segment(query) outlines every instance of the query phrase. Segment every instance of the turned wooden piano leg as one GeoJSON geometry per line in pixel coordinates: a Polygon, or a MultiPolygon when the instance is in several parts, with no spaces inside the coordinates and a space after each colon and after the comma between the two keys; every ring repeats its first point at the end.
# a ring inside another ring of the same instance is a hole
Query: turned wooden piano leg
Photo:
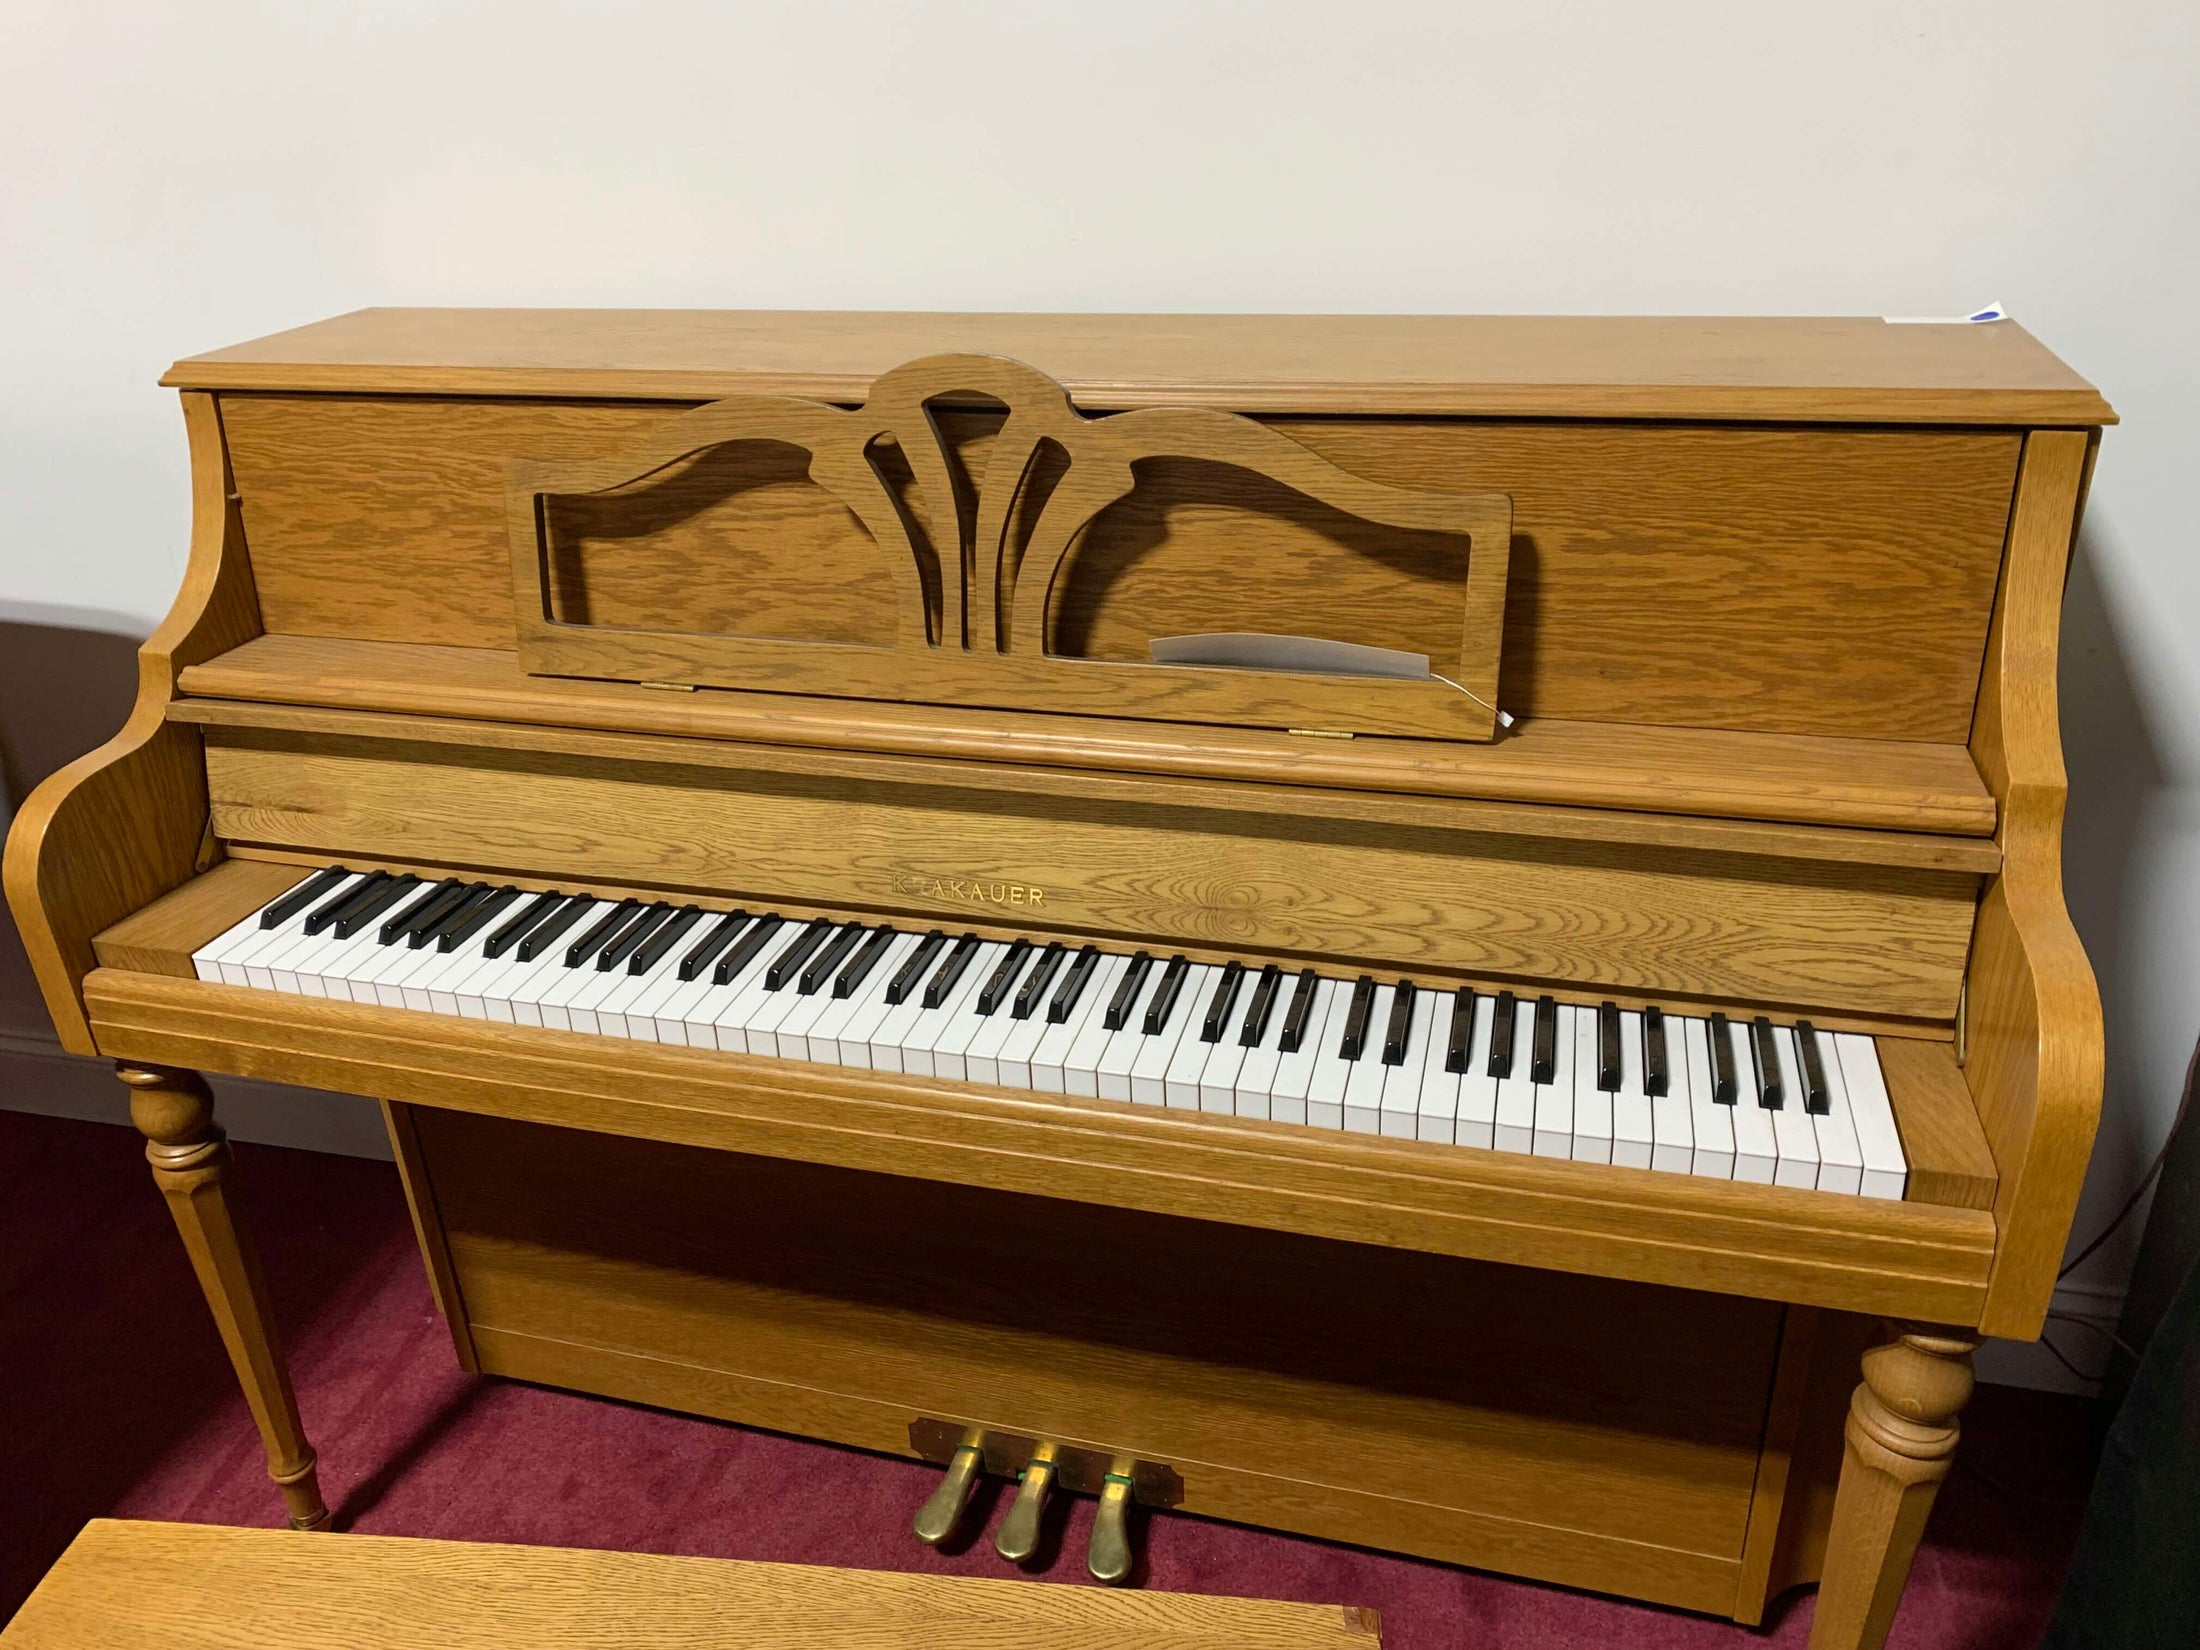
{"type": "Polygon", "coordinates": [[[1972,1392],[1974,1335],[1922,1325],[1897,1324],[1892,1339],[1867,1349],[1845,1427],[1845,1452],[1809,1645],[1811,1650],[1877,1650],[1883,1644],[1940,1482],[1949,1470],[1958,1440],[1957,1417],[1972,1392]]]}
{"type": "Polygon", "coordinates": [[[188,1069],[118,1064],[118,1076],[131,1090],[132,1121],[145,1137],[154,1179],[165,1197],[266,1447],[270,1474],[284,1495],[293,1529],[321,1529],[330,1521],[317,1482],[315,1454],[305,1436],[257,1259],[234,1215],[227,1184],[233,1161],[224,1133],[213,1120],[213,1100],[203,1077],[188,1069]]]}

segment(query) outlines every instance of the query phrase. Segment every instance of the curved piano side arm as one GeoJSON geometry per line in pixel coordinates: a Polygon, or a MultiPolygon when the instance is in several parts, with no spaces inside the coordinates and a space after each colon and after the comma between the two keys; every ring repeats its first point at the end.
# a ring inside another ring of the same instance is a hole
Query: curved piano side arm
{"type": "Polygon", "coordinates": [[[2067,783],[2060,744],[2056,671],[2064,583],[2097,433],[2074,430],[2034,431],[2026,441],[1969,748],[1998,804],[2003,865],[1980,904],[1966,981],[1966,1075],[1999,1170],[1996,1253],[1980,1328],[1988,1334],[2030,1339],[2040,1333],[2097,1130],[2103,1084],[2103,1031],[2096,981],[2064,904],[2061,869],[2062,829],[2067,783]]]}
{"type": "Polygon", "coordinates": [[[185,881],[198,869],[208,812],[203,753],[197,729],[165,719],[178,672],[260,635],[261,623],[215,397],[187,391],[182,398],[189,443],[193,501],[192,547],[182,588],[167,618],[139,650],[139,688],[130,716],[114,738],[50,776],[23,801],[7,840],[3,869],[6,896],[62,1045],[72,1053],[97,1053],[79,993],[83,977],[94,965],[92,936],[185,881]]]}

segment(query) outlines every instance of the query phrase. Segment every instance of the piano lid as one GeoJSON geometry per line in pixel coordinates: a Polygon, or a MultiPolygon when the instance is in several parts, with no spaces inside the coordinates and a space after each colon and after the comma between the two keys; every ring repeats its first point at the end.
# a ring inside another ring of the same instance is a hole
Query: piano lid
{"type": "Polygon", "coordinates": [[[861,402],[880,373],[923,355],[974,352],[1007,355],[1043,366],[1086,411],[1183,404],[1259,413],[2095,425],[2116,419],[2103,397],[2016,323],[1898,327],[1874,318],[1776,318],[1116,315],[767,311],[679,311],[378,308],[360,311],[179,361],[161,382],[181,388],[703,400],[743,393],[861,402]]]}

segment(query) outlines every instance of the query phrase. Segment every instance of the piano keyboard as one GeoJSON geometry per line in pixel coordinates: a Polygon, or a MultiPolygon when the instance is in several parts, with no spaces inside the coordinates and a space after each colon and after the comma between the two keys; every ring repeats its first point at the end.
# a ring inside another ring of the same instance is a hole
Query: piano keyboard
{"type": "Polygon", "coordinates": [[[1755,1017],[1691,1016],[1358,978],[1037,941],[590,897],[334,867],[318,873],[193,953],[198,978],[269,990],[510,1023],[1171,1107],[1337,1130],[1891,1199],[1903,1197],[1907,1167],[1872,1038],[1755,1017]]]}

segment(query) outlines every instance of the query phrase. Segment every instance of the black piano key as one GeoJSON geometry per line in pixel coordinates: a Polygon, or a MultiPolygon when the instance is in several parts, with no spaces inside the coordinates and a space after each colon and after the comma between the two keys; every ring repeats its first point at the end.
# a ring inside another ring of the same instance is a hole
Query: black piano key
{"type": "Polygon", "coordinates": [[[749,925],[738,941],[719,958],[711,976],[714,985],[723,986],[731,982],[744,971],[784,927],[785,919],[773,914],[766,914],[749,925]]]}
{"type": "Polygon", "coordinates": [[[1382,1054],[1382,1063],[1393,1066],[1402,1065],[1408,1055],[1413,1004],[1418,990],[1412,980],[1400,980],[1394,989],[1393,1001],[1382,1054]]]}
{"type": "Polygon", "coordinates": [[[1061,941],[1051,941],[1045,947],[1020,986],[1011,1011],[1014,1020],[1028,1019],[1037,1008],[1054,976],[1060,967],[1066,953],[1061,941]]]}
{"type": "Polygon", "coordinates": [[[1552,1084],[1555,1076],[1555,1055],[1558,1015],[1555,1000],[1548,994],[1538,997],[1535,1008],[1530,1074],[1531,1083],[1552,1084]]]}
{"type": "Polygon", "coordinates": [[[938,1009],[948,998],[980,948],[982,943],[975,933],[967,933],[955,942],[948,955],[926,985],[921,1004],[927,1010],[938,1009]]]}
{"type": "Polygon", "coordinates": [[[307,909],[350,877],[348,869],[341,866],[332,866],[315,873],[260,912],[258,927],[263,930],[272,929],[307,909]]]}
{"type": "Polygon", "coordinates": [[[1050,1025],[1065,1023],[1096,973],[1102,955],[1096,946],[1088,944],[1077,953],[1048,1007],[1047,1020],[1050,1025]]]}
{"type": "Polygon", "coordinates": [[[706,914],[701,908],[690,905],[674,909],[666,920],[633,952],[628,962],[628,972],[636,976],[649,973],[706,914]]]}
{"type": "Polygon", "coordinates": [[[927,933],[888,985],[884,999],[889,1006],[901,1004],[916,989],[933,960],[946,943],[944,932],[934,928],[927,933]]]}
{"type": "Polygon", "coordinates": [[[1153,962],[1151,954],[1141,949],[1133,955],[1114,996],[1104,1013],[1103,1022],[1104,1030],[1119,1030],[1126,1024],[1135,1007],[1140,990],[1153,962]]]}
{"type": "Polygon", "coordinates": [[[1670,1070],[1668,1060],[1667,1033],[1661,1008],[1650,1006],[1642,1011],[1644,1091],[1651,1097],[1667,1097],[1670,1092],[1670,1070]]]}
{"type": "Polygon", "coordinates": [[[1240,1047],[1256,1048],[1265,1035],[1265,1028],[1271,1018],[1280,988],[1282,973],[1278,964],[1263,964],[1258,976],[1240,1032],[1240,1047]]]}
{"type": "Polygon", "coordinates": [[[409,949],[423,949],[432,944],[438,944],[460,924],[476,905],[496,891],[492,885],[475,883],[463,886],[457,898],[446,901],[440,913],[428,921],[414,928],[405,941],[409,949]]]}
{"type": "Polygon", "coordinates": [[[980,1016],[989,1017],[999,1008],[1020,975],[1024,961],[1033,948],[1029,940],[1019,939],[1012,942],[1000,960],[994,972],[981,989],[975,1006],[980,1016]]]}
{"type": "Polygon", "coordinates": [[[676,970],[677,976],[681,981],[691,981],[699,976],[750,922],[749,914],[742,910],[735,910],[722,916],[682,959],[676,970]]]}
{"type": "Polygon", "coordinates": [[[482,896],[470,902],[453,923],[447,926],[437,941],[439,951],[446,954],[454,952],[463,946],[520,897],[519,889],[488,887],[482,896]]]}
{"type": "Polygon", "coordinates": [[[1709,1035],[1714,1068],[1713,1101],[1723,1105],[1735,1105],[1738,1099],[1738,1080],[1733,1057],[1728,1018],[1722,1013],[1714,1012],[1709,1017],[1709,1035]]]}
{"type": "Polygon", "coordinates": [[[674,908],[660,905],[648,905],[641,908],[617,934],[599,951],[594,967],[600,972],[610,972],[624,964],[674,913],[674,908]]]}
{"type": "Polygon", "coordinates": [[[839,969],[865,932],[863,924],[851,922],[843,926],[830,941],[803,970],[797,982],[798,995],[815,995],[839,969]]]}
{"type": "Polygon", "coordinates": [[[1793,1027],[1799,1055],[1805,1091],[1805,1111],[1811,1115],[1826,1115],[1830,1113],[1830,1096],[1813,1024],[1807,1020],[1800,1020],[1793,1027]]]}
{"type": "Polygon", "coordinates": [[[1234,960],[1226,964],[1215,985],[1201,1029],[1201,1041],[1218,1044],[1224,1034],[1244,976],[1244,965],[1234,960]]]}
{"type": "Polygon", "coordinates": [[[1190,969],[1188,959],[1179,953],[1171,958],[1156,989],[1143,1023],[1143,1035],[1157,1035],[1167,1023],[1190,969]]]}
{"type": "Polygon", "coordinates": [[[611,905],[568,947],[563,959],[563,967],[578,968],[584,961],[597,955],[631,919],[641,902],[633,899],[624,899],[611,905]]]}
{"type": "Polygon", "coordinates": [[[329,929],[356,908],[365,904],[383,887],[393,879],[391,873],[378,870],[367,875],[358,885],[332,896],[307,919],[302,931],[309,936],[316,936],[329,929]]]}
{"type": "Polygon", "coordinates": [[[1355,982],[1347,1019],[1338,1050],[1338,1057],[1346,1061],[1356,1061],[1363,1051],[1376,988],[1373,976],[1364,974],[1355,982]]]}
{"type": "Polygon", "coordinates": [[[1774,1028],[1768,1017],[1760,1015],[1753,1018],[1750,1030],[1750,1043],[1759,1103],[1763,1109],[1784,1110],[1784,1087],[1778,1062],[1774,1028]]]}
{"type": "Polygon", "coordinates": [[[446,878],[426,888],[421,894],[383,922],[377,931],[377,944],[388,946],[408,936],[425,923],[435,920],[461,895],[466,885],[458,878],[446,878]]]}
{"type": "Polygon", "coordinates": [[[1517,1000],[1513,992],[1503,990],[1497,997],[1493,1009],[1492,1034],[1487,1075],[1495,1079],[1508,1079],[1512,1073],[1517,1024],[1517,1000]]]}
{"type": "Polygon", "coordinates": [[[1447,1073],[1462,1074],[1467,1072],[1472,1043],[1476,998],[1472,988],[1462,986],[1456,990],[1450,1020],[1444,1069],[1447,1073]]]}
{"type": "Polygon", "coordinates": [[[528,932],[515,951],[516,960],[529,963],[545,953],[598,903],[592,896],[575,895],[528,932]]]}
{"type": "Polygon", "coordinates": [[[1620,1011],[1615,1003],[1606,1000],[1598,1009],[1598,1066],[1596,1085],[1603,1092],[1616,1094],[1622,1086],[1622,1063],[1620,1011]]]}
{"type": "Polygon", "coordinates": [[[345,912],[329,931],[339,940],[349,940],[398,902],[422,887],[419,877],[407,875],[394,877],[382,884],[358,904],[345,912]]]}
{"type": "Polygon", "coordinates": [[[887,924],[881,924],[871,932],[868,938],[835,979],[832,994],[835,999],[846,999],[854,994],[875,969],[898,936],[897,931],[887,924]]]}
{"type": "Polygon", "coordinates": [[[1300,973],[1279,1039],[1279,1051],[1286,1054],[1293,1053],[1302,1048],[1309,1026],[1311,1012],[1320,981],[1314,970],[1306,969],[1300,973]]]}
{"type": "Polygon", "coordinates": [[[817,918],[811,920],[770,965],[764,979],[767,992],[777,992],[797,976],[813,953],[824,943],[834,926],[829,919],[817,918]]]}
{"type": "Polygon", "coordinates": [[[555,889],[539,894],[484,942],[484,957],[492,960],[500,958],[515,945],[521,942],[533,928],[552,912],[567,903],[568,897],[555,889]]]}

